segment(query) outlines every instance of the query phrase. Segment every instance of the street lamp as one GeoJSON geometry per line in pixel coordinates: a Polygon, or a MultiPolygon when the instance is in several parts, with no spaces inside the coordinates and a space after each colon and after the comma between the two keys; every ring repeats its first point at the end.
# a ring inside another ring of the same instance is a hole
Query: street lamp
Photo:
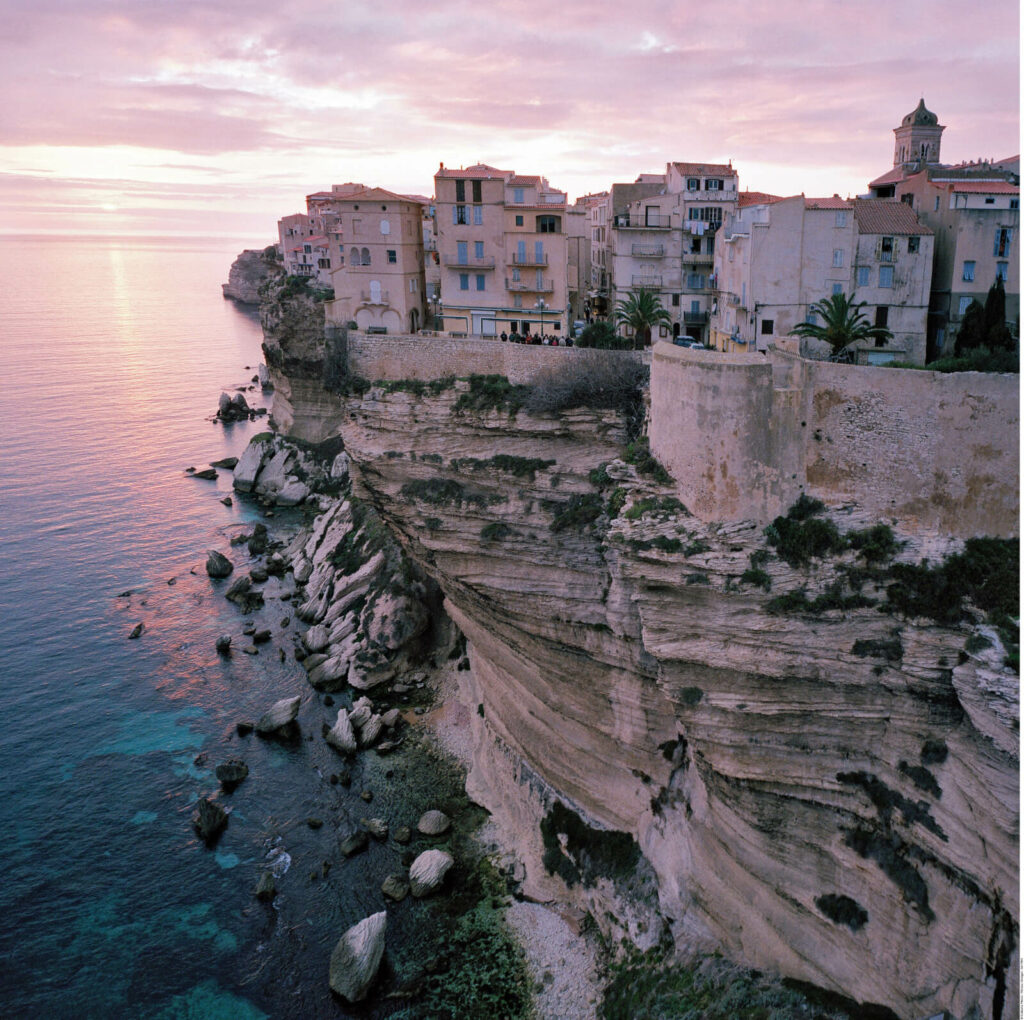
{"type": "Polygon", "coordinates": [[[547,307],[543,298],[539,298],[535,306],[539,313],[541,322],[540,325],[540,331],[542,337],[544,334],[544,312],[547,307]]]}
{"type": "Polygon", "coordinates": [[[434,289],[431,296],[431,302],[433,306],[433,326],[434,330],[440,332],[442,329],[443,320],[441,316],[442,305],[439,290],[434,289]]]}

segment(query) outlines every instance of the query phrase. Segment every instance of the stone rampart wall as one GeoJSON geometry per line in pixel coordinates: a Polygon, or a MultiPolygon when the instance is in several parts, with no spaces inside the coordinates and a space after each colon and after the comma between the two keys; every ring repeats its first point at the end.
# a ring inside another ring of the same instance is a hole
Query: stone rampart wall
{"type": "Polygon", "coordinates": [[[949,374],[807,361],[780,349],[766,356],[695,351],[657,344],[651,365],[651,450],[677,480],[681,500],[704,520],[771,519],[788,508],[803,491],[828,503],[854,503],[880,520],[896,520],[904,530],[962,536],[1019,534],[1019,377],[974,373],[949,374]]]}
{"type": "Polygon", "coordinates": [[[612,357],[633,360],[650,359],[650,352],[607,352],[575,348],[535,346],[502,342],[498,339],[460,338],[443,335],[372,335],[350,332],[347,339],[349,371],[373,381],[405,379],[430,380],[452,376],[463,377],[473,374],[496,374],[505,376],[514,384],[528,384],[540,371],[552,366],[563,366],[581,359],[612,357]]]}

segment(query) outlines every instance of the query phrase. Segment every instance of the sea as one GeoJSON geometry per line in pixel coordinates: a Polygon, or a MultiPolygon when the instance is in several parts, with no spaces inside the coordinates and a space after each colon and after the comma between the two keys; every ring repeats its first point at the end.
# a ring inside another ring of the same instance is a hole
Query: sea
{"type": "Polygon", "coordinates": [[[245,620],[204,571],[207,550],[220,549],[244,569],[245,548],[229,541],[261,519],[285,539],[304,523],[300,510],[267,519],[252,499],[232,495],[230,470],[211,481],[194,478],[187,471],[242,452],[252,434],[267,429],[267,417],[226,426],[214,421],[219,394],[241,390],[255,407],[270,399],[253,381],[261,356],[261,330],[253,311],[222,298],[221,285],[244,242],[230,239],[4,237],[0,239],[0,558],[0,824],[3,864],[0,886],[0,1015],[6,1018],[146,1018],[208,1020],[374,1016],[374,1008],[350,1011],[328,991],[327,972],[331,949],[345,928],[382,907],[379,884],[395,866],[393,848],[375,845],[352,861],[339,860],[337,841],[368,813],[360,791],[375,790],[374,812],[403,823],[401,763],[383,771],[383,759],[355,766],[351,789],[336,781],[340,762],[320,738],[322,709],[293,655],[294,607],[271,586],[258,622],[274,635],[257,655],[215,653],[217,635],[228,633],[239,650],[245,620]],[[302,694],[303,739],[290,745],[237,734],[236,723],[256,720],[276,699],[302,694]],[[196,800],[212,795],[231,810],[228,828],[213,848],[200,843],[190,824],[196,800]],[[246,761],[251,774],[230,797],[218,791],[214,766],[233,757],[246,761]],[[263,869],[276,874],[279,894],[272,905],[257,901],[253,891],[263,869]]]}

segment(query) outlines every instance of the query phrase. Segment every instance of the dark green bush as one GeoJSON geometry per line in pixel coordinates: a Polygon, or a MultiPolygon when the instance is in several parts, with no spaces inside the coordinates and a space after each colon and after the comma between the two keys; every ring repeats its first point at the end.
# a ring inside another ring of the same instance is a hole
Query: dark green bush
{"type": "Polygon", "coordinates": [[[876,564],[888,561],[899,551],[901,544],[896,539],[890,526],[883,524],[879,524],[870,528],[858,531],[854,531],[847,534],[847,541],[850,547],[858,552],[858,556],[869,564],[876,564]]]}
{"type": "Polygon", "coordinates": [[[486,525],[481,529],[480,536],[483,541],[500,541],[509,536],[512,532],[512,528],[503,522],[495,521],[486,525]]]}
{"type": "Polygon", "coordinates": [[[529,393],[529,387],[511,384],[506,377],[494,374],[489,375],[473,374],[468,377],[469,389],[460,394],[453,408],[453,413],[460,414],[470,411],[506,410],[510,416],[514,416],[523,405],[529,393]]]}
{"type": "Polygon", "coordinates": [[[639,473],[650,477],[660,484],[669,484],[673,480],[667,471],[650,452],[648,437],[642,437],[628,444],[623,459],[628,463],[634,465],[639,473]]]}
{"type": "Polygon", "coordinates": [[[740,582],[760,587],[766,592],[770,591],[772,584],[770,575],[762,569],[752,567],[745,570],[740,577],[740,582]]]}
{"type": "Polygon", "coordinates": [[[572,495],[566,504],[557,504],[550,527],[553,532],[557,532],[571,528],[578,530],[593,524],[601,515],[604,509],[603,502],[599,494],[588,493],[572,495]]]}

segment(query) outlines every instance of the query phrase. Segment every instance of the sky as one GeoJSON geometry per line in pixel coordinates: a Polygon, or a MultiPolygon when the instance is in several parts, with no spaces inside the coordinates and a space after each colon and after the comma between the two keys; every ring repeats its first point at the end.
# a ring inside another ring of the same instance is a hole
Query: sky
{"type": "Polygon", "coordinates": [[[733,162],[742,188],[779,194],[856,195],[892,165],[893,129],[922,97],[944,126],[942,160],[1003,158],[1020,152],[1018,0],[970,4],[948,0],[628,0],[442,0],[300,0],[220,0],[0,0],[0,233],[175,234],[235,237],[260,245],[276,239],[276,219],[305,208],[305,195],[349,180],[429,196],[439,163],[454,167],[482,162],[524,174],[541,174],[572,198],[664,169],[667,161],[733,162]]]}

